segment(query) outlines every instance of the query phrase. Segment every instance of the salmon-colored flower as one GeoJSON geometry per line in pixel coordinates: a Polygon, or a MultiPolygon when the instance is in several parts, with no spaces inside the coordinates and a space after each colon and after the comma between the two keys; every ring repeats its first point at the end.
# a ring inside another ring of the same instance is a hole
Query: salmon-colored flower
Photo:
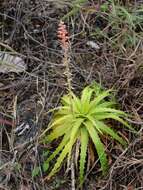
{"type": "Polygon", "coordinates": [[[60,42],[61,46],[64,50],[67,50],[69,46],[69,39],[68,32],[66,28],[66,24],[65,26],[64,22],[61,21],[59,24],[58,31],[57,33],[59,34],[57,35],[60,42]]]}

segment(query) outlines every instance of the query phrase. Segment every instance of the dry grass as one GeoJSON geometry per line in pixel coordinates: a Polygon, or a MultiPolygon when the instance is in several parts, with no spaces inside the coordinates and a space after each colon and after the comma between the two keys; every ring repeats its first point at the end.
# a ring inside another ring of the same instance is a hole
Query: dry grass
{"type": "MultiPolygon", "coordinates": [[[[13,189],[18,190],[29,189],[70,189],[71,183],[68,175],[61,179],[60,175],[65,174],[66,166],[62,170],[60,174],[55,180],[45,184],[41,181],[45,174],[42,170],[39,178],[32,178],[31,173],[35,165],[41,164],[44,158],[42,151],[53,146],[48,144],[47,147],[42,147],[38,144],[37,139],[41,132],[48,124],[52,116],[46,112],[58,105],[61,96],[66,90],[66,81],[63,73],[64,67],[61,62],[62,59],[60,47],[57,40],[56,33],[59,20],[72,9],[71,3],[65,1],[60,4],[58,1],[39,0],[33,1],[27,1],[5,0],[0,5],[0,41],[14,50],[23,58],[28,67],[26,72],[19,74],[14,73],[4,74],[0,74],[0,124],[2,127],[0,129],[0,189],[13,189]],[[29,127],[21,135],[14,130],[22,124],[29,127]]],[[[142,22],[138,25],[136,29],[131,28],[126,24],[121,22],[118,26],[111,24],[108,19],[110,12],[105,10],[106,14],[99,9],[98,1],[91,0],[81,6],[79,11],[65,20],[71,35],[71,55],[72,85],[77,93],[86,85],[95,80],[102,83],[105,88],[115,87],[116,92],[116,96],[123,110],[133,114],[132,124],[139,129],[143,126],[143,39],[142,22]],[[133,39],[134,34],[138,37],[136,42],[132,44],[125,44],[125,36],[128,32],[133,39]],[[95,49],[86,44],[89,40],[98,44],[101,49],[95,49]]],[[[142,129],[139,136],[135,136],[126,131],[124,135],[129,139],[131,143],[128,148],[124,151],[118,146],[113,143],[106,145],[110,148],[108,154],[111,159],[111,170],[109,176],[104,179],[100,177],[97,163],[90,174],[87,177],[85,189],[112,189],[116,190],[125,189],[139,189],[143,188],[142,180],[142,139],[142,129]]],[[[124,7],[130,7],[130,10],[137,10],[142,1],[126,1],[126,5],[119,4],[124,7]]],[[[9,51],[9,49],[0,45],[2,51],[9,51]]]]}

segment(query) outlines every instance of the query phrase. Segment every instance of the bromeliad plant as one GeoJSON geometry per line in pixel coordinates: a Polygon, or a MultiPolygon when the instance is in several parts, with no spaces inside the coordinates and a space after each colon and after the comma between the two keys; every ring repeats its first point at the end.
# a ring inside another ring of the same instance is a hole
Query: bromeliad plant
{"type": "Polygon", "coordinates": [[[80,164],[79,168],[80,178],[80,183],[82,183],[84,178],[84,172],[87,154],[88,145],[90,139],[94,145],[98,155],[103,173],[107,172],[108,166],[108,162],[105,149],[104,144],[100,138],[104,135],[109,135],[113,139],[117,141],[122,145],[126,145],[126,141],[116,132],[106,123],[107,119],[112,119],[117,121],[121,123],[125,126],[131,129],[130,125],[123,119],[128,116],[125,112],[115,109],[115,102],[111,100],[107,100],[111,95],[111,90],[107,90],[103,91],[98,89],[93,86],[88,86],[83,89],[80,99],[73,92],[71,98],[69,95],[63,96],[62,101],[62,105],[55,113],[53,121],[51,123],[50,128],[52,129],[51,133],[47,136],[45,140],[50,141],[50,142],[61,137],[63,137],[58,147],[48,159],[46,162],[49,163],[53,159],[60,153],[59,157],[57,159],[56,163],[54,167],[48,176],[49,177],[53,176],[58,170],[62,164],[67,155],[70,159],[72,152],[73,148],[77,140],[80,141],[80,164]]]}
{"type": "Polygon", "coordinates": [[[51,130],[49,134],[44,137],[44,142],[51,142],[60,138],[61,142],[53,153],[49,157],[44,164],[50,165],[49,164],[53,159],[58,158],[53,168],[46,179],[54,175],[60,168],[65,158],[67,157],[69,162],[71,159],[71,155],[73,155],[73,150],[75,147],[77,141],[80,142],[79,175],[80,180],[80,184],[82,184],[84,180],[84,173],[87,155],[90,142],[92,142],[95,147],[97,154],[98,155],[103,173],[107,172],[108,166],[108,162],[103,140],[103,136],[108,136],[115,140],[122,145],[126,145],[126,140],[121,137],[116,131],[107,124],[107,121],[111,119],[119,122],[129,129],[132,129],[129,124],[125,120],[127,114],[122,111],[115,109],[115,103],[111,97],[111,90],[103,90],[100,85],[96,84],[89,86],[85,87],[81,94],[81,98],[77,96],[72,92],[71,77],[69,69],[69,59],[68,55],[69,47],[68,37],[65,25],[62,21],[59,26],[58,34],[63,52],[63,62],[65,66],[65,73],[67,78],[68,90],[68,94],[62,97],[61,106],[57,108],[54,114],[53,120],[51,122],[49,127],[44,133],[48,130],[51,130]]]}

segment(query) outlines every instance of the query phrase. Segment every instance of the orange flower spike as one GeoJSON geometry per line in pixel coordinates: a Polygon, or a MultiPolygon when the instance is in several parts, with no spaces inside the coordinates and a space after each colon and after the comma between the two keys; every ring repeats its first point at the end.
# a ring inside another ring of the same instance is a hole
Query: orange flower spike
{"type": "Polygon", "coordinates": [[[67,50],[69,46],[69,40],[68,42],[69,39],[68,32],[66,28],[66,24],[65,26],[64,22],[61,21],[59,24],[58,31],[57,33],[59,34],[57,35],[61,44],[61,47],[65,50],[67,50]]]}

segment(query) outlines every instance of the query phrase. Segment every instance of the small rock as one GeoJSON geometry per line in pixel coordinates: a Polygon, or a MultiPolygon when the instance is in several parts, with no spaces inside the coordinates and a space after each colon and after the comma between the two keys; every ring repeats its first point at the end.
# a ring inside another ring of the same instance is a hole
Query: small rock
{"type": "Polygon", "coordinates": [[[100,49],[100,46],[96,43],[93,41],[87,41],[87,43],[86,44],[92,48],[98,50],[100,49]]]}

